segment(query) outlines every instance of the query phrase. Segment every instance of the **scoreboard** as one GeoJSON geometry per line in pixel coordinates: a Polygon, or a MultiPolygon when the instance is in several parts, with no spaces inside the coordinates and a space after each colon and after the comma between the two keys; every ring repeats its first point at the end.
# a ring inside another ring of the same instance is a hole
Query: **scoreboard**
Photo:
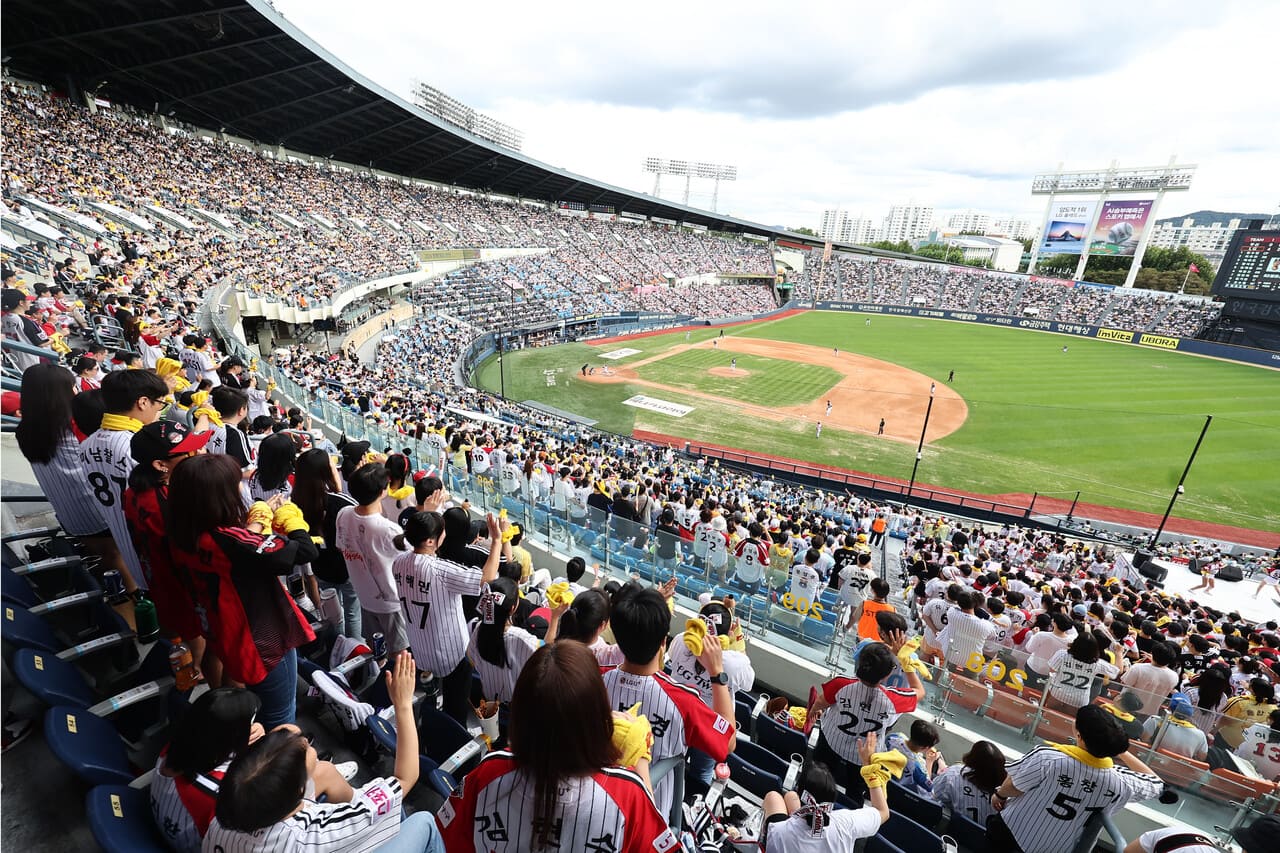
{"type": "Polygon", "coordinates": [[[1280,231],[1243,230],[1236,233],[1220,266],[1212,288],[1212,293],[1226,300],[1238,299],[1280,302],[1280,231]]]}

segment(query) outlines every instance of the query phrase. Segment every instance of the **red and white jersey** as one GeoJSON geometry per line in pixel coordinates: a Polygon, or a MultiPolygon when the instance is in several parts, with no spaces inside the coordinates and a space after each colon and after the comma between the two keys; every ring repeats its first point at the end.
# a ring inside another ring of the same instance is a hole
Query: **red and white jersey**
{"type": "Polygon", "coordinates": [[[419,668],[430,671],[442,677],[453,671],[465,656],[470,637],[463,609],[462,597],[479,595],[481,590],[482,568],[463,565],[434,556],[408,552],[397,557],[390,567],[404,615],[410,648],[419,668]]]}
{"type": "Polygon", "coordinates": [[[1001,816],[1024,853],[1054,853],[1075,848],[1086,821],[1095,812],[1113,814],[1131,801],[1141,801],[1159,796],[1164,786],[1160,777],[1136,772],[1118,765],[1098,766],[1086,764],[1053,747],[1039,746],[1008,766],[1008,779],[1022,794],[1009,800],[1001,816]]]}
{"type": "Polygon", "coordinates": [[[638,775],[622,768],[604,768],[588,776],[566,779],[557,792],[557,804],[549,827],[534,827],[535,795],[531,780],[519,770],[512,752],[498,751],[490,753],[465,779],[461,788],[436,813],[446,849],[453,853],[465,851],[500,853],[539,849],[535,843],[541,828],[546,836],[545,849],[602,853],[670,853],[679,849],[679,842],[655,807],[638,775]]]}
{"type": "Polygon", "coordinates": [[[738,543],[736,550],[735,574],[746,583],[756,582],[762,578],[765,571],[770,565],[768,547],[763,543],[757,540],[746,539],[738,543]]]}
{"type": "Polygon", "coordinates": [[[169,777],[160,772],[167,748],[157,761],[149,791],[153,818],[171,850],[195,853],[200,850],[202,839],[214,816],[218,789],[229,763],[225,762],[208,773],[198,774],[192,782],[181,776],[169,777]]]}
{"type": "MultiPolygon", "coordinates": [[[[678,682],[661,672],[648,676],[635,675],[616,668],[605,668],[603,676],[612,707],[623,712],[640,702],[639,714],[645,716],[650,724],[653,736],[652,759],[653,763],[686,752],[689,747],[700,749],[718,762],[726,760],[729,750],[729,743],[735,732],[732,724],[706,705],[695,688],[678,682]]],[[[661,814],[669,814],[674,793],[670,774],[655,787],[654,796],[661,814]]]]}
{"type": "Polygon", "coordinates": [[[481,446],[477,445],[471,451],[472,474],[482,474],[487,472],[491,468],[490,454],[490,450],[481,446]]]}
{"type": "Polygon", "coordinates": [[[916,692],[909,688],[888,687],[881,685],[870,686],[854,678],[837,677],[822,685],[823,698],[832,706],[823,712],[819,722],[822,734],[830,747],[844,759],[857,765],[859,742],[869,733],[876,733],[883,743],[883,735],[895,724],[901,715],[915,710],[917,703],[916,692]]]}
{"type": "Polygon", "coordinates": [[[511,626],[504,631],[503,638],[508,664],[502,668],[489,662],[481,656],[477,643],[477,634],[481,623],[479,619],[473,619],[470,626],[470,642],[468,648],[468,656],[480,677],[483,697],[504,702],[510,702],[518,676],[529,659],[542,643],[536,637],[523,629],[511,626]]]}

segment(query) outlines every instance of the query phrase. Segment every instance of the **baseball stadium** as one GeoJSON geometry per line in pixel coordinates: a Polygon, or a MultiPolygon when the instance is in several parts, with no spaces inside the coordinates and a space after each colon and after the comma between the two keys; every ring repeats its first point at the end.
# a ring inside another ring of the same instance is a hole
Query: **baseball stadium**
{"type": "MultiPolygon", "coordinates": [[[[522,154],[519,134],[426,86],[412,103],[348,66],[265,0],[7,0],[3,6],[3,755],[0,759],[0,845],[28,851],[793,851],[1129,853],[1273,850],[1280,821],[1280,496],[1278,372],[1280,236],[1258,224],[1236,234],[1209,297],[978,268],[813,236],[620,187],[522,154]]],[[[1191,171],[1171,164],[1139,171],[1143,189],[1184,190],[1191,171]]],[[[1052,201],[1084,180],[1061,171],[1046,179],[1052,201]]],[[[1128,222],[1110,226],[1115,251],[1138,239],[1128,222]]]]}

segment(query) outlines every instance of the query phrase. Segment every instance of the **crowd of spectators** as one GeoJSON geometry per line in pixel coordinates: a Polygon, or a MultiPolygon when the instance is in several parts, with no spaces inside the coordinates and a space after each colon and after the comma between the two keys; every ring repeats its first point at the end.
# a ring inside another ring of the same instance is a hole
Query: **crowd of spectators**
{"type": "Polygon", "coordinates": [[[793,278],[796,298],[804,300],[859,302],[988,313],[1009,316],[1034,316],[1041,319],[1190,337],[1202,332],[1220,313],[1222,306],[1200,299],[1144,291],[1138,292],[1083,284],[1067,287],[1057,280],[915,261],[836,255],[825,266],[814,251],[802,272],[793,278]]]}
{"type": "MultiPolygon", "coordinates": [[[[743,473],[629,438],[598,434],[460,385],[456,357],[509,301],[580,307],[609,280],[627,305],[670,305],[669,265],[689,274],[753,259],[701,236],[571,220],[534,229],[523,208],[452,195],[432,229],[442,241],[562,236],[550,253],[473,267],[435,285],[458,317],[430,309],[383,335],[375,364],[293,346],[271,360],[310,393],[433,448],[416,457],[355,441],[334,448],[242,361],[220,358],[194,326],[196,301],[228,274],[247,287],[305,268],[295,298],[324,299],[330,282],[387,271],[410,252],[403,212],[403,184],[273,161],[175,133],[161,146],[150,123],[124,115],[87,118],[63,104],[8,92],[17,140],[7,154],[4,185],[86,212],[85,199],[201,204],[226,212],[239,192],[239,243],[216,227],[132,234],[90,248],[94,260],[55,261],[43,290],[5,273],[5,334],[29,335],[24,317],[73,338],[106,317],[123,329],[128,347],[75,354],[75,375],[50,364],[25,367],[18,445],[59,497],[54,510],[90,538],[112,540],[130,592],[153,595],[164,633],[204,642],[193,665],[208,685],[233,691],[235,731],[202,774],[201,806],[174,792],[181,756],[159,762],[152,793],[158,824],[173,806],[197,845],[248,845],[265,837],[319,850],[368,849],[412,833],[420,850],[531,849],[611,820],[613,849],[673,849],[670,782],[650,780],[649,761],[686,760],[692,784],[737,747],[733,691],[754,685],[739,606],[832,588],[857,655],[854,673],[817,684],[812,701],[785,714],[818,727],[817,747],[796,791],[771,793],[762,803],[773,852],[802,829],[840,850],[845,839],[876,834],[887,819],[886,778],[914,761],[909,777],[925,794],[945,772],[927,723],[904,737],[890,731],[925,695],[918,668],[1011,658],[1040,674],[1051,697],[1082,688],[1074,748],[1036,748],[1018,763],[968,753],[964,767],[980,770],[990,834],[1030,853],[1064,848],[1093,808],[1109,811],[1158,795],[1163,782],[1130,749],[1125,726],[1139,715],[1181,728],[1183,716],[1230,753],[1234,706],[1244,746],[1280,733],[1266,689],[1280,674],[1280,627],[1213,606],[1213,596],[1173,596],[1119,571],[1108,547],[1014,526],[978,525],[743,473]],[[294,723],[298,648],[310,642],[323,588],[306,577],[338,562],[345,580],[324,580],[362,618],[338,620],[372,649],[388,643],[386,702],[399,728],[394,774],[351,787],[345,769],[320,760],[294,723]],[[674,625],[669,604],[676,584],[611,583],[594,590],[584,562],[558,565],[521,547],[518,530],[491,515],[478,530],[449,488],[484,481],[570,523],[606,530],[669,569],[689,563],[723,580],[734,594],[699,602],[699,618],[674,625]],[[510,746],[485,758],[436,815],[399,823],[401,801],[418,779],[414,661],[442,682],[446,714],[485,730],[465,701],[475,667],[502,706],[493,736],[510,746]],[[1032,819],[1065,778],[1090,780],[1071,796],[1081,806],[1046,846],[1032,819]],[[881,565],[874,549],[891,532],[907,538],[900,565],[881,565]],[[1174,658],[1173,682],[1153,688],[1146,669],[1174,658]],[[153,148],[186,154],[161,170],[146,162],[153,148]],[[136,512],[163,489],[173,514],[136,512]],[[839,783],[861,808],[831,811],[839,783]],[[592,757],[571,769],[555,762],[565,753],[592,757]],[[333,252],[375,250],[391,253],[340,260],[333,252]],[[497,835],[487,813],[501,809],[509,817],[497,835]],[[560,785],[583,786],[581,796],[557,796],[560,785]],[[300,576],[296,595],[277,577],[300,576]]],[[[837,286],[953,304],[965,290],[994,304],[1020,298],[1008,277],[969,273],[957,284],[932,267],[842,261],[837,286]]],[[[764,288],[689,288],[689,303],[731,313],[761,309],[764,288]]],[[[1264,583],[1280,569],[1261,554],[1239,558],[1264,583]]],[[[1102,309],[1143,320],[1142,310],[1105,292],[1102,309]]],[[[1204,550],[1207,574],[1228,559],[1204,550]]]]}
{"type": "MultiPolygon", "coordinates": [[[[89,205],[104,201],[135,212],[151,202],[186,217],[193,227],[185,232],[142,209],[154,229],[128,237],[174,253],[178,261],[171,271],[177,278],[228,279],[247,295],[303,308],[323,304],[344,287],[417,268],[416,252],[424,249],[529,247],[552,249],[554,261],[510,261],[477,274],[496,283],[518,286],[527,277],[539,288],[527,292],[528,299],[548,298],[553,316],[595,312],[607,305],[602,296],[612,293],[620,305],[628,305],[632,287],[711,273],[742,273],[773,279],[769,244],[714,236],[677,228],[565,215],[550,208],[431,188],[322,163],[304,163],[278,151],[260,152],[175,127],[163,128],[155,121],[122,108],[103,108],[91,113],[66,101],[9,82],[5,87],[7,157],[3,177],[7,197],[28,196],[104,222],[110,235],[119,235],[123,226],[89,205]],[[233,226],[227,230],[194,213],[196,209],[220,214],[233,226]]],[[[109,269],[115,259],[107,255],[99,265],[109,269]]],[[[43,213],[27,208],[22,211],[39,219],[43,213]]],[[[544,313],[542,307],[531,306],[531,317],[544,313]]]]}

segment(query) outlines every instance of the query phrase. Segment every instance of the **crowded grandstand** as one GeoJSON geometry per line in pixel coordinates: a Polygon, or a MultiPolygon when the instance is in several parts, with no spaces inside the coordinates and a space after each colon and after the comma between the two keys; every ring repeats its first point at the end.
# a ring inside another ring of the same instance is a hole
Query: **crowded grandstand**
{"type": "Polygon", "coordinates": [[[87,824],[104,850],[855,850],[1141,850],[1204,850],[1232,835],[1247,853],[1271,849],[1280,801],[1280,623],[1218,597],[1217,578],[1242,578],[1256,597],[1280,600],[1280,563],[1259,548],[1168,538],[1142,557],[1200,582],[1157,581],[1139,569],[1134,540],[1005,520],[966,519],[844,490],[818,488],[597,430],[471,387],[464,362],[482,334],[521,331],[521,346],[603,331],[592,318],[646,314],[658,325],[759,317],[799,303],[842,302],[979,312],[1191,337],[1218,316],[1215,303],[886,257],[814,251],[779,289],[772,241],[652,221],[576,215],[552,203],[379,175],[277,149],[260,150],[121,105],[93,108],[29,82],[5,79],[5,417],[55,529],[5,529],[5,763],[54,761],[68,769],[58,802],[20,804],[87,824]],[[290,337],[266,349],[236,334],[263,304],[323,312],[373,343],[332,348],[290,337]],[[424,277],[423,252],[520,249],[424,277]]]}

